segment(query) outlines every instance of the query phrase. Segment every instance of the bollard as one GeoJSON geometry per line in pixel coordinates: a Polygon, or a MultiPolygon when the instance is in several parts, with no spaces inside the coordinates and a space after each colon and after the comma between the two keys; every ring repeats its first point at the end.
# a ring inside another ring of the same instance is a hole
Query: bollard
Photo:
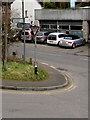
{"type": "Polygon", "coordinates": [[[12,56],[16,56],[16,52],[11,53],[14,55],[12,56]]]}
{"type": "Polygon", "coordinates": [[[22,55],[22,59],[24,60],[24,55],[22,55]]]}
{"type": "Polygon", "coordinates": [[[30,58],[30,61],[29,61],[32,66],[32,58],[30,58]]]}
{"type": "Polygon", "coordinates": [[[38,69],[36,64],[34,67],[34,73],[37,74],[38,74],[38,69]]]}

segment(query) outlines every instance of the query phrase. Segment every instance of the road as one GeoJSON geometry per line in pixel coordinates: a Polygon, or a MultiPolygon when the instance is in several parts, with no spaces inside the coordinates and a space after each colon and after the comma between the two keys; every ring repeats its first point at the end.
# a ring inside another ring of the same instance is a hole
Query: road
{"type": "MultiPolygon", "coordinates": [[[[69,49],[61,48],[54,46],[41,45],[37,45],[37,61],[42,63],[49,64],[49,66],[52,66],[58,69],[59,70],[61,70],[66,74],[70,76],[73,82],[73,84],[71,87],[67,88],[50,91],[39,92],[29,91],[11,91],[3,90],[2,99],[2,113],[4,114],[2,114],[4,118],[88,118],[88,57],[86,56],[82,56],[74,54],[79,50],[79,52],[82,52],[86,47],[84,49],[84,46],[76,48],[77,49],[69,49]]],[[[26,59],[29,59],[30,57],[34,58],[34,45],[32,44],[26,44],[26,59]]],[[[23,52],[23,45],[21,42],[20,44],[16,44],[12,46],[10,51],[15,51],[17,50],[18,55],[21,56],[22,56],[23,52]]]]}

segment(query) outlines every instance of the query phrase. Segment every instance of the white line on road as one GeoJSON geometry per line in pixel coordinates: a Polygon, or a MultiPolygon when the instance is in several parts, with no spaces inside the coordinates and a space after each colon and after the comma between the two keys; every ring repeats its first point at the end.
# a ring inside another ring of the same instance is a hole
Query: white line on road
{"type": "Polygon", "coordinates": [[[79,58],[82,60],[86,61],[90,61],[89,58],[79,58]]]}

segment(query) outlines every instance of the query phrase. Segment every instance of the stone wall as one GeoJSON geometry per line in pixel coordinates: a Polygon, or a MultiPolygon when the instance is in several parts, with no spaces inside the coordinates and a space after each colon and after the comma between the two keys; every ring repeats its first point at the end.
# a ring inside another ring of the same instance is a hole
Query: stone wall
{"type": "Polygon", "coordinates": [[[90,8],[86,9],[79,8],[77,9],[36,9],[35,12],[35,19],[38,20],[90,20],[90,15],[89,17],[90,9],[90,8]]]}
{"type": "Polygon", "coordinates": [[[89,26],[88,21],[83,21],[83,37],[84,37],[86,41],[88,41],[89,33],[89,26]]]}

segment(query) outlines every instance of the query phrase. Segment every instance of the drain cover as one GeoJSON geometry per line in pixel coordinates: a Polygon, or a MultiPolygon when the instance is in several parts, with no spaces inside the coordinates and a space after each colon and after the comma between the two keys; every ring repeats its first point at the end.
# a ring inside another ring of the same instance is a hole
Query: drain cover
{"type": "Polygon", "coordinates": [[[69,71],[67,69],[61,68],[56,68],[59,70],[64,71],[69,71]]]}

